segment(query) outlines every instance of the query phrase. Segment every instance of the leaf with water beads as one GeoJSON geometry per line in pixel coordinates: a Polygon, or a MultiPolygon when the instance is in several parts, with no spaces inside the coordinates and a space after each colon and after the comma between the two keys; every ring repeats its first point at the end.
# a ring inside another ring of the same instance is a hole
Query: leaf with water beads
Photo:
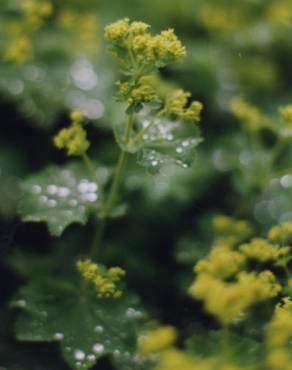
{"type": "Polygon", "coordinates": [[[138,115],[137,122],[137,133],[142,132],[144,133],[139,141],[136,139],[134,134],[127,146],[124,142],[123,132],[118,126],[115,130],[115,135],[118,143],[122,149],[132,153],[138,153],[138,164],[150,169],[154,172],[158,172],[160,168],[166,165],[173,164],[186,168],[191,165],[195,158],[197,146],[202,142],[199,129],[197,125],[189,122],[184,122],[180,120],[171,120],[165,117],[153,117],[153,113],[147,111],[143,111],[138,115]]]}
{"type": "Polygon", "coordinates": [[[97,299],[95,295],[85,290],[77,289],[66,281],[58,280],[58,282],[46,279],[40,279],[20,289],[10,306],[21,309],[15,328],[17,340],[35,342],[39,341],[46,342],[58,342],[65,360],[73,370],[83,370],[91,368],[101,356],[107,355],[131,357],[135,351],[138,332],[139,322],[143,317],[142,313],[134,308],[138,300],[134,297],[123,296],[117,299],[97,299]]]}
{"type": "MultiPolygon", "coordinates": [[[[51,235],[60,236],[66,227],[72,223],[76,223],[85,224],[88,218],[89,212],[97,210],[99,196],[98,185],[90,176],[86,168],[82,164],[74,163],[64,167],[50,166],[36,174],[24,180],[22,186],[24,193],[19,205],[19,211],[23,221],[36,222],[47,222],[51,235]]],[[[106,181],[103,169],[96,168],[96,172],[101,180],[106,181]]]]}

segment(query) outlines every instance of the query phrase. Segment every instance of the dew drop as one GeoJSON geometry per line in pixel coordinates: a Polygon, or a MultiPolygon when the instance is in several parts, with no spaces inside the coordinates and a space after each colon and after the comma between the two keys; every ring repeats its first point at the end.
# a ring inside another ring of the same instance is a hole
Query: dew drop
{"type": "Polygon", "coordinates": [[[100,343],[95,343],[97,344],[94,344],[92,349],[94,353],[99,354],[103,353],[104,351],[104,345],[100,343]]]}
{"type": "Polygon", "coordinates": [[[95,328],[95,332],[100,334],[104,332],[104,330],[103,326],[99,325],[98,324],[95,328]]]}
{"type": "Polygon", "coordinates": [[[77,206],[78,202],[76,199],[72,199],[69,201],[69,205],[73,207],[77,206]]]}
{"type": "Polygon", "coordinates": [[[84,360],[86,356],[84,352],[81,350],[78,349],[74,351],[74,355],[75,359],[80,361],[84,360]]]}
{"type": "Polygon", "coordinates": [[[60,341],[64,339],[64,334],[59,332],[58,332],[53,335],[53,339],[57,341],[60,341]]]}
{"type": "Polygon", "coordinates": [[[176,150],[177,153],[182,153],[183,151],[184,150],[180,147],[177,147],[176,150]]]}
{"type": "Polygon", "coordinates": [[[86,193],[88,194],[84,194],[84,199],[85,201],[94,202],[97,200],[97,194],[95,193],[86,193]]]}
{"type": "Polygon", "coordinates": [[[87,356],[87,360],[91,362],[94,362],[96,360],[96,356],[94,354],[90,354],[87,356]]]}
{"type": "Polygon", "coordinates": [[[45,204],[48,200],[47,196],[43,195],[41,195],[39,199],[39,201],[43,204],[45,204]]]}
{"type": "Polygon", "coordinates": [[[78,186],[78,188],[79,192],[83,194],[87,192],[88,190],[88,181],[86,180],[82,180],[78,186]]]}
{"type": "Polygon", "coordinates": [[[56,185],[48,185],[47,190],[48,193],[52,195],[56,194],[58,189],[56,185]]]}
{"type": "Polygon", "coordinates": [[[96,192],[98,187],[97,188],[97,184],[93,182],[89,183],[88,184],[88,191],[91,192],[96,192]]]}
{"type": "Polygon", "coordinates": [[[16,301],[15,304],[16,306],[22,308],[26,307],[27,303],[25,300],[19,299],[21,300],[16,301]]]}
{"type": "Polygon", "coordinates": [[[41,186],[37,185],[33,185],[32,188],[32,192],[35,194],[40,194],[42,190],[41,186]]]}
{"type": "Polygon", "coordinates": [[[57,194],[59,195],[57,196],[63,197],[67,197],[70,193],[70,189],[66,187],[60,187],[58,190],[57,194]]]}
{"type": "Polygon", "coordinates": [[[51,207],[56,207],[57,203],[56,200],[52,199],[49,199],[48,202],[48,206],[51,207]]]}

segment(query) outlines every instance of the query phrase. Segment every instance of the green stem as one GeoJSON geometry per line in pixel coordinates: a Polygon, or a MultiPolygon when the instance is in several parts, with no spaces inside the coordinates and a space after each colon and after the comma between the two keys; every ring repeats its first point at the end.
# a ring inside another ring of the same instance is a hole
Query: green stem
{"type": "Polygon", "coordinates": [[[130,145],[135,145],[139,143],[143,138],[143,137],[150,129],[154,124],[155,123],[155,119],[152,119],[150,123],[139,132],[138,133],[130,142],[130,145]]]}
{"type": "MultiPolygon", "coordinates": [[[[107,220],[110,215],[115,203],[117,198],[120,185],[128,156],[127,152],[121,149],[115,170],[113,180],[110,189],[108,197],[103,203],[102,214],[100,218],[100,222],[98,226],[94,237],[92,246],[90,251],[90,255],[92,259],[96,259],[99,251],[99,247],[103,237],[107,224],[107,220]]],[[[134,115],[130,115],[128,121],[126,129],[125,137],[126,143],[128,143],[134,122],[134,115]]]]}

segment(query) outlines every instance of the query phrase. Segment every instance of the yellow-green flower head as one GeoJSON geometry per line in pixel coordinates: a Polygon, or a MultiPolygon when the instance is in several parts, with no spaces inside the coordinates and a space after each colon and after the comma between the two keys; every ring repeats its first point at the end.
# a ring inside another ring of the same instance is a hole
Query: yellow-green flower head
{"type": "Polygon", "coordinates": [[[84,279],[85,280],[92,283],[96,290],[97,296],[99,298],[118,298],[122,295],[122,291],[119,289],[118,284],[125,275],[125,271],[119,267],[112,267],[108,269],[104,266],[93,263],[89,258],[85,260],[78,260],[76,265],[78,270],[81,274],[84,279]]]}
{"type": "Polygon", "coordinates": [[[260,261],[260,262],[275,261],[279,258],[286,255],[290,252],[290,247],[283,247],[269,243],[267,240],[259,238],[254,238],[248,243],[244,244],[239,247],[239,250],[248,258],[260,261]]]}
{"type": "Polygon", "coordinates": [[[228,324],[237,318],[249,308],[253,304],[276,296],[281,290],[281,286],[278,284],[274,275],[271,271],[264,271],[258,274],[243,272],[239,273],[235,282],[226,282],[218,279],[208,274],[199,274],[197,278],[191,286],[189,291],[192,296],[198,299],[203,300],[206,311],[213,315],[224,325],[228,324]]]}
{"type": "Polygon", "coordinates": [[[201,103],[197,101],[192,102],[188,108],[187,106],[188,100],[191,96],[190,92],[182,90],[183,89],[178,89],[171,93],[166,100],[165,110],[169,115],[175,119],[190,120],[188,121],[199,122],[200,120],[200,115],[203,107],[201,103]]]}
{"type": "Polygon", "coordinates": [[[105,27],[105,38],[109,41],[118,41],[123,38],[124,38],[128,35],[130,26],[129,25],[129,18],[126,18],[119,20],[105,27]]]}
{"type": "Polygon", "coordinates": [[[173,29],[169,29],[164,31],[163,31],[158,35],[153,38],[153,49],[154,53],[157,57],[157,64],[162,67],[172,63],[176,63],[182,59],[186,54],[186,50],[185,48],[175,34],[173,29]]]}
{"type": "Polygon", "coordinates": [[[259,109],[258,109],[254,106],[246,102],[244,99],[240,98],[234,98],[231,102],[230,106],[232,111],[236,117],[240,120],[242,124],[244,129],[248,131],[256,131],[262,128],[263,124],[263,117],[259,109]]]}
{"type": "Polygon", "coordinates": [[[138,67],[147,67],[151,70],[152,69],[164,67],[167,65],[179,62],[186,53],[185,48],[175,34],[173,29],[166,30],[155,36],[152,36],[149,31],[150,27],[148,24],[141,22],[130,22],[129,18],[124,18],[113,23],[105,27],[105,38],[111,42],[113,52],[124,65],[130,64],[136,71],[138,67]]]}
{"type": "Polygon", "coordinates": [[[118,99],[125,100],[128,104],[139,103],[146,103],[151,102],[157,99],[158,98],[155,90],[154,87],[148,84],[144,83],[143,82],[138,84],[134,87],[130,83],[126,82],[122,82],[118,81],[117,83],[118,91],[117,95],[118,99]]]}
{"type": "Polygon", "coordinates": [[[292,337],[292,302],[289,297],[285,297],[281,303],[277,305],[274,315],[271,321],[268,325],[267,330],[266,340],[267,352],[267,356],[266,363],[271,370],[290,370],[292,366],[292,357],[290,354],[290,350],[288,346],[291,341],[292,337]]]}
{"type": "Polygon", "coordinates": [[[171,326],[167,325],[168,326],[162,326],[155,329],[147,332],[139,338],[139,348],[142,353],[152,353],[159,352],[165,349],[170,347],[175,341],[177,337],[177,333],[175,328],[171,326]]]}
{"type": "Polygon", "coordinates": [[[212,225],[215,232],[220,238],[218,238],[222,240],[229,241],[230,246],[233,246],[242,241],[248,238],[253,234],[253,230],[250,224],[246,221],[242,220],[238,220],[228,216],[223,215],[219,215],[212,218],[212,225]]]}
{"type": "Polygon", "coordinates": [[[72,121],[70,127],[61,129],[58,134],[54,138],[54,145],[59,149],[66,149],[69,156],[73,156],[73,155],[77,156],[82,155],[89,149],[90,144],[87,138],[86,132],[82,126],[82,123],[84,119],[84,114],[80,112],[72,112],[70,116],[72,121]]]}
{"type": "Polygon", "coordinates": [[[288,125],[292,127],[292,105],[286,105],[288,106],[281,107],[279,110],[280,113],[282,118],[288,125]]]}
{"type": "Polygon", "coordinates": [[[269,232],[268,235],[269,239],[280,243],[283,244],[288,244],[292,242],[292,223],[287,222],[277,226],[272,227],[269,232]]]}
{"type": "Polygon", "coordinates": [[[225,246],[219,246],[212,249],[210,253],[206,258],[199,261],[195,266],[194,271],[198,274],[208,274],[219,279],[225,279],[234,275],[244,267],[246,259],[244,255],[236,251],[232,251],[229,247],[225,246]]]}

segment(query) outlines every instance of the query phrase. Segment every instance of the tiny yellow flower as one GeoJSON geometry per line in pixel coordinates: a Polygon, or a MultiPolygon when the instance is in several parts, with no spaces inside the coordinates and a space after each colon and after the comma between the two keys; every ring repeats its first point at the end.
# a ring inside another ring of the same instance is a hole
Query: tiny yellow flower
{"type": "Polygon", "coordinates": [[[71,124],[68,128],[64,128],[59,131],[53,140],[55,146],[59,149],[66,149],[69,156],[73,156],[73,155],[77,156],[82,155],[86,152],[90,145],[89,141],[87,139],[86,132],[82,126],[82,122],[84,118],[84,114],[80,112],[72,112],[70,118],[71,116],[71,124]]]}
{"type": "Polygon", "coordinates": [[[92,283],[96,290],[97,296],[99,298],[118,298],[122,295],[122,291],[118,288],[118,284],[125,275],[125,271],[119,267],[112,267],[108,269],[101,265],[96,264],[89,259],[84,260],[78,260],[76,264],[77,269],[85,280],[92,283]]]}

